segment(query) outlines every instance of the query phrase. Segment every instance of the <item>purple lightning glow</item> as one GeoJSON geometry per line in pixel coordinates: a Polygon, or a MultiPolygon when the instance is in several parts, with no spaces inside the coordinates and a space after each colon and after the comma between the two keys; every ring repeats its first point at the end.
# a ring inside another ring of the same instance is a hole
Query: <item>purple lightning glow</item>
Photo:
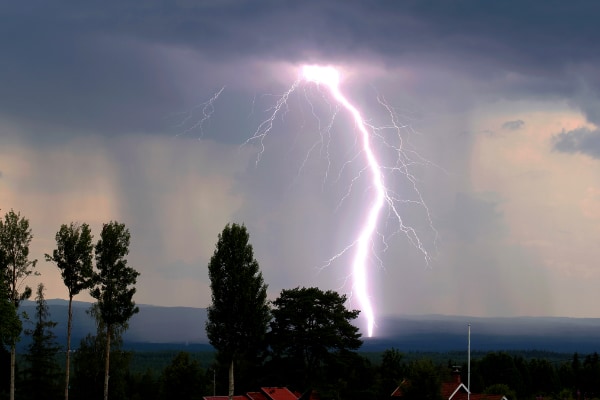
{"type": "Polygon", "coordinates": [[[368,245],[376,231],[377,222],[384,204],[386,193],[380,166],[370,145],[370,134],[360,113],[339,90],[339,72],[332,67],[310,66],[303,66],[303,76],[306,81],[324,85],[329,88],[332,96],[346,109],[350,112],[361,135],[363,148],[372,177],[372,181],[376,194],[375,198],[370,206],[366,219],[356,243],[356,251],[352,267],[353,287],[358,301],[367,321],[367,332],[369,337],[373,335],[374,319],[374,313],[368,290],[368,280],[367,267],[368,245]]]}
{"type": "MultiPolygon", "coordinates": [[[[272,129],[278,115],[287,112],[289,98],[303,82],[325,88],[339,106],[349,112],[359,133],[361,148],[366,160],[366,166],[361,172],[368,171],[370,185],[374,191],[374,196],[370,199],[363,217],[360,231],[355,240],[340,252],[329,259],[325,266],[329,265],[351,250],[355,252],[353,256],[351,277],[352,281],[352,298],[357,300],[360,309],[366,321],[368,337],[372,337],[375,324],[375,314],[369,289],[369,256],[374,256],[381,265],[381,260],[373,251],[373,245],[383,207],[387,204],[390,215],[397,219],[398,232],[403,232],[412,244],[419,249],[428,263],[430,257],[415,229],[404,224],[397,204],[415,203],[423,207],[431,230],[435,232],[428,210],[417,187],[416,179],[409,171],[409,165],[427,162],[415,153],[410,158],[405,152],[400,138],[400,145],[395,146],[387,142],[381,133],[382,129],[392,129],[399,134],[403,127],[399,124],[394,110],[383,99],[379,98],[379,103],[390,115],[392,122],[390,126],[377,128],[367,123],[359,111],[340,90],[340,72],[335,68],[330,66],[306,65],[301,68],[299,77],[288,90],[278,97],[276,102],[270,109],[271,115],[260,124],[254,134],[245,142],[257,141],[261,144],[256,162],[258,163],[265,149],[264,141],[272,129]],[[384,173],[401,174],[412,184],[412,188],[416,195],[416,199],[410,200],[402,199],[385,185],[384,173]],[[372,147],[373,138],[381,140],[384,145],[392,149],[398,156],[396,163],[391,166],[382,166],[372,147]]],[[[338,111],[336,111],[325,131],[328,132],[338,111]]],[[[380,235],[386,249],[387,245],[384,235],[380,235]]]]}

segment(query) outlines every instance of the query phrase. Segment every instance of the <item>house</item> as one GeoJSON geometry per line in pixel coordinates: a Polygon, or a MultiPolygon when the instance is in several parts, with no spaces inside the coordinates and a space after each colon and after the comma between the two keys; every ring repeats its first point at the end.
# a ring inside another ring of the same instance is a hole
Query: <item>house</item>
{"type": "Polygon", "coordinates": [[[284,387],[264,387],[260,390],[265,394],[266,394],[269,400],[298,400],[299,396],[293,393],[288,389],[284,387]]]}
{"type": "MultiPolygon", "coordinates": [[[[249,392],[244,395],[239,395],[233,396],[233,400],[298,400],[300,396],[292,392],[288,389],[284,387],[263,387],[257,392],[249,392]]],[[[228,400],[228,396],[204,396],[203,399],[206,400],[228,400]]]]}
{"type": "MultiPolygon", "coordinates": [[[[444,400],[508,400],[503,394],[481,394],[471,393],[469,397],[469,389],[461,382],[460,371],[456,370],[452,374],[454,378],[450,381],[442,383],[441,388],[441,395],[444,400]]],[[[402,388],[403,384],[408,383],[404,380],[392,393],[390,397],[394,398],[403,397],[402,388]]]]}
{"type": "MultiPolygon", "coordinates": [[[[229,398],[229,396],[204,396],[203,399],[206,400],[228,400],[229,398]]],[[[245,396],[241,395],[235,395],[237,396],[233,396],[233,400],[247,400],[249,399],[245,396]]]]}
{"type": "MultiPolygon", "coordinates": [[[[206,400],[228,400],[229,398],[229,396],[204,396],[203,399],[206,400]]],[[[245,396],[241,395],[235,395],[237,396],[233,396],[233,400],[247,400],[249,399],[245,396]]]]}

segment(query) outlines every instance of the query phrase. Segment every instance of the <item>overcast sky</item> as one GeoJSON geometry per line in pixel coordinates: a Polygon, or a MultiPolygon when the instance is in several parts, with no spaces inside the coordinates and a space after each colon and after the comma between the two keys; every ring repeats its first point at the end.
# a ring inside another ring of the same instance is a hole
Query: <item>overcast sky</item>
{"type": "Polygon", "coordinates": [[[103,223],[114,220],[126,223],[132,234],[129,263],[140,272],[135,300],[142,304],[205,307],[211,302],[207,265],[220,232],[228,222],[245,223],[272,300],[284,289],[313,286],[348,293],[353,309],[351,266],[353,247],[327,266],[329,260],[355,241],[373,193],[355,125],[322,87],[299,81],[266,133],[262,126],[297,79],[302,64],[334,65],[342,72],[341,89],[362,112],[372,127],[372,142],[404,223],[418,234],[423,248],[403,232],[389,207],[384,209],[369,259],[371,297],[378,315],[435,313],[480,316],[539,316],[600,317],[600,267],[600,54],[598,48],[600,4],[594,1],[568,2],[392,1],[122,1],[9,2],[0,9],[0,204],[3,214],[12,208],[28,218],[34,234],[32,250],[50,299],[68,296],[56,267],[42,260],[55,247],[54,236],[62,223],[89,222],[97,240],[103,223]]]}

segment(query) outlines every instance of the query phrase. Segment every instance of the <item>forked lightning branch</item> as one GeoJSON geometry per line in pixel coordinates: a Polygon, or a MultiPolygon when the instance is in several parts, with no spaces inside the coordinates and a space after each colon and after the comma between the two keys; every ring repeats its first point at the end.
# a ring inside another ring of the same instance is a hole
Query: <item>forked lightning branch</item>
{"type": "MultiPolygon", "coordinates": [[[[357,300],[362,316],[366,319],[367,333],[371,338],[375,325],[375,312],[369,286],[369,276],[373,268],[368,260],[380,258],[373,253],[375,237],[378,233],[378,226],[382,221],[382,211],[387,207],[388,213],[396,222],[398,232],[404,233],[410,242],[421,251],[427,262],[431,259],[415,229],[404,223],[398,204],[402,202],[395,193],[386,186],[386,172],[401,173],[412,187],[408,188],[416,193],[416,200],[411,201],[421,205],[425,211],[429,226],[434,231],[429,212],[416,185],[416,178],[409,172],[408,159],[401,146],[392,147],[398,158],[392,167],[382,167],[372,145],[373,138],[381,138],[376,128],[367,123],[362,114],[344,94],[340,88],[342,78],[338,70],[330,66],[306,65],[301,68],[298,78],[286,92],[279,96],[272,108],[270,116],[261,123],[246,143],[259,142],[260,146],[257,163],[264,151],[264,142],[271,131],[278,114],[287,107],[288,99],[300,85],[315,85],[326,90],[328,96],[339,105],[354,122],[355,130],[347,132],[349,140],[356,140],[355,134],[359,135],[358,141],[361,147],[361,154],[366,164],[364,171],[368,172],[370,186],[373,194],[365,204],[362,212],[356,215],[357,223],[360,228],[353,241],[325,263],[329,265],[346,253],[352,252],[352,266],[350,276],[352,283],[352,298],[357,300]]],[[[379,103],[383,105],[390,114],[394,131],[399,135],[402,127],[397,125],[393,109],[380,100],[379,103]]]]}

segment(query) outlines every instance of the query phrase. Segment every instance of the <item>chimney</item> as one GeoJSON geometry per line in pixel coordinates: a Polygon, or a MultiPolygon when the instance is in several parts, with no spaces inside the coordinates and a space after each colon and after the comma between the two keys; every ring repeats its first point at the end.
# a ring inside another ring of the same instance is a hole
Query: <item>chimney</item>
{"type": "Polygon", "coordinates": [[[454,378],[454,382],[459,385],[460,383],[461,385],[461,376],[460,367],[458,366],[453,366],[453,369],[452,374],[454,378]]]}

